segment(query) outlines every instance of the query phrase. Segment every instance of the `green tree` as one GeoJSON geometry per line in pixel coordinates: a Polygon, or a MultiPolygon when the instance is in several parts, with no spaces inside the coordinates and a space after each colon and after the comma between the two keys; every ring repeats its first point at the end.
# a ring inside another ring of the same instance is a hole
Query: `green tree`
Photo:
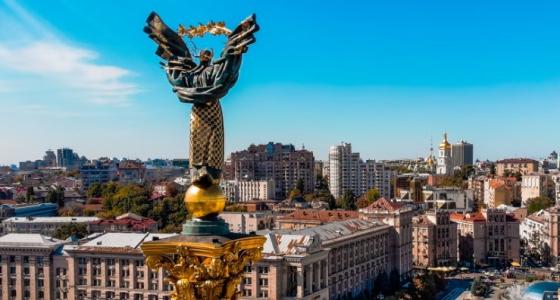
{"type": "Polygon", "coordinates": [[[51,189],[47,192],[46,201],[52,203],[56,203],[60,209],[61,208],[64,207],[64,188],[60,187],[56,187],[55,189],[51,189]]]}
{"type": "Polygon", "coordinates": [[[304,193],[305,189],[304,183],[303,179],[300,178],[296,183],[296,189],[297,189],[303,193],[304,193]]]}
{"type": "Polygon", "coordinates": [[[31,186],[29,186],[26,191],[26,201],[29,202],[33,201],[34,199],[35,194],[34,192],[34,188],[31,186]]]}
{"type": "Polygon", "coordinates": [[[375,188],[373,188],[368,190],[366,196],[368,201],[371,203],[379,199],[381,196],[379,189],[375,188]]]}
{"type": "Polygon", "coordinates": [[[87,197],[90,198],[98,198],[102,196],[102,185],[98,183],[93,183],[88,189],[86,193],[87,197]]]}
{"type": "Polygon", "coordinates": [[[354,210],[357,208],[356,204],[356,200],[355,196],[352,191],[348,189],[344,192],[343,196],[338,199],[337,204],[338,207],[347,210],[354,210]]]}
{"type": "Polygon", "coordinates": [[[87,225],[86,224],[78,223],[68,223],[70,224],[65,224],[60,227],[55,231],[54,236],[55,238],[59,239],[64,240],[72,236],[73,236],[78,239],[80,239],[88,235],[87,225]]]}
{"type": "Polygon", "coordinates": [[[544,196],[539,196],[541,197],[532,198],[527,200],[526,204],[527,208],[527,213],[530,214],[537,212],[543,209],[545,209],[551,207],[555,204],[554,200],[548,197],[544,196]]]}
{"type": "Polygon", "coordinates": [[[483,297],[489,294],[490,290],[490,289],[486,284],[481,281],[479,277],[478,277],[474,279],[472,284],[471,287],[471,293],[475,296],[479,297],[483,297]]]}

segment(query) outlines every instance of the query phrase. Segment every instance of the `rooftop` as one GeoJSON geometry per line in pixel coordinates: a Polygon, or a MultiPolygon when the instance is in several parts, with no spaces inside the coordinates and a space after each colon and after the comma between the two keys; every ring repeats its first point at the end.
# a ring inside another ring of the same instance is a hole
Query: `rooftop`
{"type": "Polygon", "coordinates": [[[282,255],[296,255],[303,254],[307,253],[309,248],[313,246],[315,240],[313,236],[308,235],[296,234],[287,234],[275,233],[271,232],[266,235],[266,240],[263,249],[263,254],[282,255]]]}
{"type": "Polygon", "coordinates": [[[304,235],[317,236],[324,242],[334,241],[342,237],[347,238],[353,235],[358,234],[366,230],[389,227],[388,225],[359,219],[351,219],[349,220],[333,222],[321,226],[288,232],[291,234],[304,235]]]}
{"type": "Polygon", "coordinates": [[[2,223],[87,223],[101,220],[97,217],[12,217],[3,221],[2,223]]]}
{"type": "Polygon", "coordinates": [[[79,246],[77,249],[84,248],[130,248],[137,249],[143,242],[166,238],[171,237],[178,234],[170,234],[148,233],[105,233],[79,246]]]}
{"type": "Polygon", "coordinates": [[[282,220],[300,220],[317,221],[321,223],[326,223],[335,221],[339,221],[351,219],[359,219],[359,213],[355,211],[335,210],[324,210],[306,209],[301,210],[296,210],[288,215],[282,216],[277,219],[282,220]]]}
{"type": "Polygon", "coordinates": [[[506,159],[498,160],[497,163],[536,163],[534,164],[538,163],[537,161],[532,159],[526,158],[510,158],[506,159]]]}
{"type": "Polygon", "coordinates": [[[12,247],[17,246],[17,247],[40,248],[51,247],[62,244],[63,241],[39,234],[17,233],[11,233],[0,237],[0,247],[12,247]]]}

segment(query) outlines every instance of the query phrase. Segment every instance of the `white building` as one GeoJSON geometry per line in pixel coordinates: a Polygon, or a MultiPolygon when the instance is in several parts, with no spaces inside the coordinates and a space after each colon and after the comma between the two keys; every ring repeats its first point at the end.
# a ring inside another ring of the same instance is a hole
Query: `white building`
{"type": "Polygon", "coordinates": [[[454,187],[436,188],[427,186],[422,189],[423,197],[426,209],[433,209],[453,211],[472,211],[474,204],[474,194],[472,189],[463,189],[454,187]]]}
{"type": "Polygon", "coordinates": [[[444,138],[442,142],[439,146],[439,150],[437,162],[437,166],[436,173],[439,175],[451,175],[453,171],[453,165],[451,159],[451,146],[449,142],[448,143],[447,133],[444,133],[444,138]]]}
{"type": "Polygon", "coordinates": [[[360,153],[352,153],[351,143],[343,143],[343,144],[330,147],[329,154],[329,188],[331,193],[336,198],[341,197],[346,190],[351,190],[355,196],[359,196],[365,193],[372,188],[378,188],[382,197],[390,198],[391,188],[391,179],[393,172],[386,167],[383,163],[376,162],[375,160],[367,160],[364,162],[360,157],[360,153]]]}
{"type": "Polygon", "coordinates": [[[539,243],[543,242],[548,244],[549,238],[549,232],[548,227],[549,223],[550,215],[547,210],[541,210],[524,218],[520,224],[520,238],[526,242],[529,249],[538,248],[540,247],[539,243]]]}
{"type": "Polygon", "coordinates": [[[244,202],[256,200],[266,200],[273,199],[275,195],[276,186],[274,180],[231,180],[227,181],[222,181],[221,185],[228,200],[229,201],[234,203],[237,202],[244,202]]]}
{"type": "Polygon", "coordinates": [[[543,196],[549,196],[549,191],[552,187],[552,178],[545,174],[535,173],[523,175],[521,185],[521,194],[522,206],[526,206],[527,200],[538,197],[543,196]]]}
{"type": "Polygon", "coordinates": [[[83,224],[87,225],[89,230],[90,223],[101,220],[97,217],[12,217],[2,221],[1,225],[3,233],[33,233],[51,236],[55,234],[56,230],[64,225],[71,224],[83,224]]]}

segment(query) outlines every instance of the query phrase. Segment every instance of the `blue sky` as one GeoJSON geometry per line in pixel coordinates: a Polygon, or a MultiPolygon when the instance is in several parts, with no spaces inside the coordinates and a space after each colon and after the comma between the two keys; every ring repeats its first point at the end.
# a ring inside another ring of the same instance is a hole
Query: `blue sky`
{"type": "MultiPolygon", "coordinates": [[[[430,146],[430,137],[438,145],[443,131],[447,131],[452,141],[464,139],[475,144],[475,157],[494,159],[512,156],[542,157],[560,147],[559,119],[560,105],[560,1],[377,1],[70,1],[0,1],[0,101],[1,121],[0,165],[40,158],[46,149],[68,146],[89,157],[110,156],[136,158],[187,157],[188,118],[191,107],[180,103],[172,93],[154,53],[156,45],[141,31],[147,14],[155,9],[171,27],[223,19],[230,28],[255,11],[261,28],[256,42],[245,56],[238,83],[223,100],[226,129],[226,153],[247,147],[250,143],[283,142],[313,150],[317,158],[324,159],[329,146],[343,141],[348,142],[366,158],[384,159],[425,156],[430,146]]],[[[217,53],[225,39],[221,37],[194,40],[198,47],[213,47],[217,53]]]]}

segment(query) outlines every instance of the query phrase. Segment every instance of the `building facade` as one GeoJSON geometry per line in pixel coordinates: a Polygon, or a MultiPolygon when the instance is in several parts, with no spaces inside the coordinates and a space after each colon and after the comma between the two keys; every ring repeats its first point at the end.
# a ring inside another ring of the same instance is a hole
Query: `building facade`
{"type": "Polygon", "coordinates": [[[479,266],[487,265],[496,266],[509,266],[513,262],[520,263],[520,240],[519,221],[512,215],[500,209],[484,209],[478,212],[468,213],[452,213],[450,219],[457,224],[458,235],[459,260],[462,262],[474,263],[479,266]]]}
{"type": "Polygon", "coordinates": [[[233,203],[275,199],[276,188],[274,180],[230,180],[221,182],[222,188],[229,201],[233,203]]]}
{"type": "Polygon", "coordinates": [[[90,223],[101,220],[97,217],[12,217],[5,220],[1,223],[3,233],[30,233],[41,234],[47,236],[53,236],[59,228],[68,224],[83,224],[87,226],[89,233],[90,223]]]}
{"type": "Polygon", "coordinates": [[[313,191],[315,186],[314,157],[312,152],[304,149],[298,150],[292,145],[286,145],[271,142],[264,145],[252,145],[246,150],[232,153],[229,161],[226,165],[226,169],[224,173],[225,180],[252,181],[273,180],[275,185],[274,199],[284,199],[289,195],[290,191],[296,187],[297,182],[301,179],[304,184],[304,193],[308,193],[313,191]]]}
{"type": "Polygon", "coordinates": [[[395,253],[392,256],[392,265],[397,270],[403,281],[408,279],[412,270],[412,219],[414,212],[411,207],[402,203],[390,201],[384,198],[380,198],[365,208],[360,210],[360,218],[367,220],[389,225],[390,229],[391,253],[395,253]]]}
{"type": "Polygon", "coordinates": [[[451,144],[451,153],[452,163],[453,167],[460,167],[468,165],[473,165],[474,160],[473,159],[474,153],[473,144],[467,142],[462,140],[457,143],[451,144]]]}
{"type": "Polygon", "coordinates": [[[413,228],[413,232],[412,236],[413,244],[412,248],[413,264],[415,268],[425,268],[447,266],[456,266],[457,262],[457,224],[450,221],[449,213],[445,211],[439,211],[431,210],[422,215],[416,216],[412,218],[413,228]]]}
{"type": "Polygon", "coordinates": [[[500,160],[496,162],[496,176],[507,176],[507,173],[512,174],[519,173],[523,175],[533,173],[538,171],[538,161],[532,159],[522,158],[514,158],[510,159],[506,159],[500,160]]]}
{"type": "Polygon", "coordinates": [[[329,150],[329,188],[332,195],[336,198],[340,197],[348,190],[352,191],[355,196],[362,195],[372,188],[377,188],[383,197],[390,197],[391,191],[391,179],[394,173],[383,164],[372,160],[363,161],[360,157],[360,153],[352,152],[352,148],[350,143],[343,143],[340,145],[331,146],[329,150]]]}
{"type": "Polygon", "coordinates": [[[271,211],[258,211],[254,212],[223,212],[218,216],[221,218],[228,224],[231,232],[242,233],[248,234],[252,232],[256,232],[259,230],[270,230],[274,228],[274,219],[273,215],[271,211]]]}

